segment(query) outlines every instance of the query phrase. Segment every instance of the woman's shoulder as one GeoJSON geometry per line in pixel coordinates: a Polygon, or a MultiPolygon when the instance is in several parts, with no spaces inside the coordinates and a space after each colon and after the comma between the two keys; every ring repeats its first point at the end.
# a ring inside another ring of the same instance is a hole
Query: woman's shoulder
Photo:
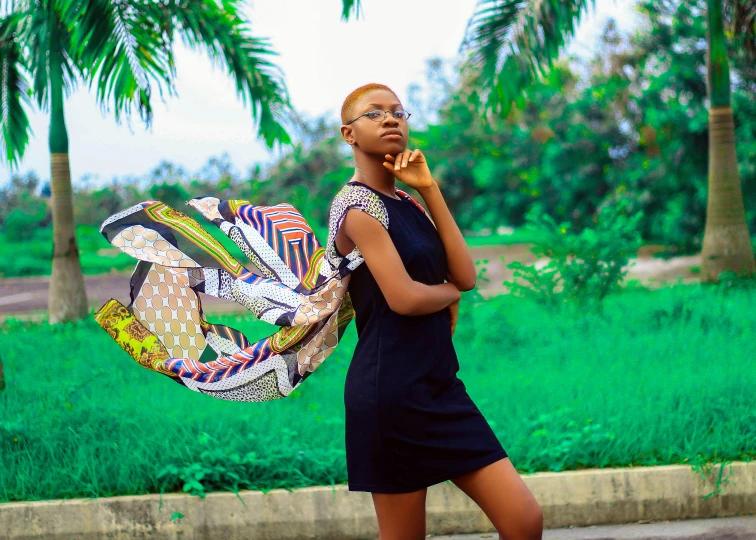
{"type": "Polygon", "coordinates": [[[365,186],[357,183],[347,183],[337,192],[332,201],[330,207],[330,217],[329,221],[333,224],[340,222],[347,210],[353,207],[355,207],[367,213],[377,219],[387,230],[389,225],[389,217],[384,203],[376,193],[365,186]]]}

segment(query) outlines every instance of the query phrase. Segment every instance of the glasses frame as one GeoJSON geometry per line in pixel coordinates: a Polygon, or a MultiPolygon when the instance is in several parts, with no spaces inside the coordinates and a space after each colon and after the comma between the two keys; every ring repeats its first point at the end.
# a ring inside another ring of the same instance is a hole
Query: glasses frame
{"type": "MultiPolygon", "coordinates": [[[[387,117],[388,113],[392,113],[392,117],[394,112],[400,112],[400,110],[387,110],[373,109],[362,114],[350,121],[344,125],[349,125],[362,117],[367,115],[373,112],[379,111],[383,113],[383,118],[379,120],[371,120],[379,123],[384,121],[387,117]]],[[[412,114],[402,109],[401,112],[405,112],[407,115],[403,121],[407,122],[412,114]]]]}

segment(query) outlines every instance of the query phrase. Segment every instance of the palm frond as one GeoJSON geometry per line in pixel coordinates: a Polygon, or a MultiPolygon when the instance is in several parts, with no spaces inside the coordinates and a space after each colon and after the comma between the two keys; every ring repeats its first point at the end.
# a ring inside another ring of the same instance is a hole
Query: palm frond
{"type": "Polygon", "coordinates": [[[270,149],[277,143],[287,144],[292,141],[284,126],[290,122],[291,107],[289,95],[281,71],[264,57],[277,54],[269,47],[268,39],[250,36],[246,23],[235,9],[227,9],[229,2],[222,3],[212,0],[171,0],[166,3],[176,22],[176,28],[181,34],[186,44],[194,49],[207,51],[213,63],[225,69],[234,79],[237,93],[245,105],[249,102],[253,119],[259,122],[258,133],[270,149]]]}
{"type": "Polygon", "coordinates": [[[28,11],[30,3],[30,0],[0,0],[0,17],[6,17],[12,14],[21,11],[28,11]]]}
{"type": "Polygon", "coordinates": [[[5,159],[13,166],[17,166],[23,156],[32,134],[27,111],[31,104],[29,93],[29,83],[24,74],[25,70],[24,60],[18,38],[23,18],[19,13],[13,13],[7,17],[0,20],[0,135],[0,148],[5,159]]]}
{"type": "Polygon", "coordinates": [[[566,41],[573,36],[581,17],[589,7],[595,4],[594,0],[479,0],[474,14],[469,21],[459,52],[467,56],[463,65],[463,78],[479,91],[486,110],[498,114],[507,114],[512,102],[555,61],[566,41]]]}
{"type": "Polygon", "coordinates": [[[159,14],[160,2],[145,2],[138,0],[124,0],[116,2],[109,0],[66,0],[65,5],[65,18],[71,29],[71,54],[82,69],[91,87],[95,87],[97,100],[104,109],[112,105],[116,121],[120,120],[122,114],[131,115],[133,105],[137,107],[140,115],[145,122],[149,123],[152,117],[151,96],[151,82],[157,83],[162,95],[164,85],[169,93],[173,92],[173,78],[172,49],[160,25],[159,14]]]}
{"type": "Polygon", "coordinates": [[[45,5],[36,4],[30,7],[28,22],[27,36],[25,44],[29,51],[29,70],[33,75],[32,84],[34,96],[40,108],[44,110],[46,108],[49,90],[49,47],[52,40],[50,33],[50,18],[45,5]]]}
{"type": "Polygon", "coordinates": [[[55,84],[61,83],[66,94],[70,94],[74,89],[81,72],[71,57],[69,28],[61,18],[60,2],[56,2],[52,0],[43,0],[30,3],[24,19],[24,46],[28,53],[28,62],[29,72],[33,74],[32,79],[33,93],[37,103],[42,110],[47,109],[51,78],[57,78],[57,72],[62,79],[55,84]],[[52,66],[50,61],[54,58],[58,58],[60,66],[52,66]]]}
{"type": "Polygon", "coordinates": [[[359,19],[361,5],[359,0],[342,0],[342,20],[347,21],[350,16],[352,11],[354,11],[355,17],[357,19],[359,19]]]}

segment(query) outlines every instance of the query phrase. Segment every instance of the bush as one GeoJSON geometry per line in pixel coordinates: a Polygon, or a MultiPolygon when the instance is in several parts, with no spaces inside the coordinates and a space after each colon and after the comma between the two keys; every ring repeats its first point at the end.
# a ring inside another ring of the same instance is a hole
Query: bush
{"type": "Polygon", "coordinates": [[[595,215],[595,227],[583,229],[580,233],[573,232],[571,223],[557,224],[551,216],[530,211],[526,217],[527,226],[534,238],[533,254],[540,259],[546,257],[550,259],[546,265],[535,263],[526,265],[516,261],[508,265],[514,272],[515,280],[503,283],[510,287],[513,294],[532,298],[538,302],[554,305],[569,303],[583,307],[590,305],[599,306],[604,298],[619,287],[627,272],[626,266],[630,257],[634,257],[642,242],[639,230],[639,224],[643,214],[641,210],[630,214],[627,202],[619,201],[614,205],[607,205],[595,215]]]}
{"type": "Polygon", "coordinates": [[[174,209],[184,212],[186,211],[186,204],[192,197],[184,186],[178,183],[172,183],[166,182],[152,185],[148,190],[149,196],[154,200],[160,201],[174,209]]]}
{"type": "Polygon", "coordinates": [[[12,209],[7,216],[3,225],[3,231],[5,238],[9,241],[23,241],[30,240],[46,219],[47,211],[46,206],[30,206],[25,209],[19,208],[12,209]]]}

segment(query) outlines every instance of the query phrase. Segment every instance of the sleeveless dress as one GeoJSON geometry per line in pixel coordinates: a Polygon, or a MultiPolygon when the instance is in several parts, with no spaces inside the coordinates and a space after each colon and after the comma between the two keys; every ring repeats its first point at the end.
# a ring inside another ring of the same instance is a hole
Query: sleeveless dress
{"type": "MultiPolygon", "coordinates": [[[[348,287],[354,310],[358,341],[346,377],[344,393],[346,453],[349,491],[399,493],[415,491],[477,469],[508,456],[506,452],[457,375],[459,364],[452,340],[449,309],[419,316],[405,316],[392,311],[366,263],[353,270],[348,287]]],[[[388,231],[409,275],[413,280],[430,285],[444,283],[447,270],[446,252],[437,230],[422,206],[400,189],[395,189],[399,198],[390,197],[364,184],[353,181],[345,185],[332,202],[330,220],[333,233],[328,237],[331,256],[337,261],[341,256],[335,246],[335,234],[347,210],[355,207],[377,218],[388,231]]]]}

